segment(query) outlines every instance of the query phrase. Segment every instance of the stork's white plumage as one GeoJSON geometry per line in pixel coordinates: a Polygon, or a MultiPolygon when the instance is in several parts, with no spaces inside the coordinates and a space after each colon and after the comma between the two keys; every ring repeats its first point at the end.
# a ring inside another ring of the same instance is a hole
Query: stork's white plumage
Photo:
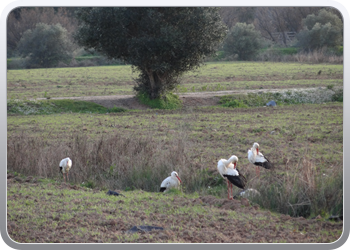
{"type": "Polygon", "coordinates": [[[248,150],[248,158],[249,162],[255,165],[256,165],[256,172],[258,176],[260,173],[260,171],[259,166],[263,167],[267,169],[271,169],[273,168],[273,164],[260,152],[259,151],[259,144],[256,142],[255,142],[252,147],[252,148],[248,150]]]}
{"type": "Polygon", "coordinates": [[[172,188],[178,188],[182,182],[176,171],[173,171],[170,176],[163,180],[160,186],[160,192],[165,192],[172,188]]]}
{"type": "Polygon", "coordinates": [[[72,160],[68,157],[66,158],[61,160],[59,165],[60,169],[60,171],[63,175],[63,177],[66,183],[66,178],[67,176],[67,178],[69,182],[69,178],[68,174],[70,169],[71,169],[72,165],[72,160]],[[66,174],[66,177],[65,176],[66,174]]]}
{"type": "Polygon", "coordinates": [[[246,179],[239,171],[236,167],[236,165],[238,161],[238,157],[234,155],[232,155],[228,160],[224,159],[219,159],[217,167],[219,172],[222,177],[227,180],[228,195],[228,199],[231,200],[233,199],[233,193],[232,188],[233,188],[232,184],[240,188],[244,189],[246,184],[246,179]]]}

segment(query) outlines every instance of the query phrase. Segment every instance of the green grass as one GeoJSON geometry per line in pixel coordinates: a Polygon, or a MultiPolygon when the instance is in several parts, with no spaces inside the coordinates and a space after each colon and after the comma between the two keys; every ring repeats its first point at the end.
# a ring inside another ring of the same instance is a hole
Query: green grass
{"type": "MultiPolygon", "coordinates": [[[[215,63],[209,63],[195,71],[189,72],[184,75],[181,81],[181,86],[175,91],[182,92],[214,91],[227,90],[236,90],[268,88],[317,87],[330,85],[339,86],[343,85],[343,65],[319,64],[283,63],[261,62],[217,62],[215,63]],[[321,70],[322,74],[318,74],[321,70]]],[[[25,70],[7,70],[7,95],[8,99],[28,99],[32,98],[59,97],[96,96],[134,94],[133,89],[134,84],[133,79],[138,77],[138,72],[133,72],[131,66],[125,65],[113,66],[86,67],[74,68],[35,69],[25,70]]]]}
{"type": "Polygon", "coordinates": [[[71,185],[64,185],[59,182],[46,183],[42,182],[16,183],[9,184],[7,191],[7,220],[9,236],[18,243],[99,243],[169,243],[173,242],[184,243],[226,242],[224,243],[240,242],[333,242],[341,236],[341,224],[312,220],[300,224],[298,219],[292,219],[284,220],[280,214],[272,213],[263,209],[255,210],[251,207],[240,207],[238,202],[235,211],[207,203],[204,199],[208,199],[223,205],[222,200],[216,200],[210,197],[202,197],[197,194],[185,194],[180,192],[160,193],[147,192],[140,190],[121,192],[126,196],[108,196],[105,191],[79,187],[71,185]],[[128,234],[124,232],[136,225],[151,225],[163,227],[165,231],[142,234],[128,234]],[[236,224],[247,225],[238,229],[236,224]],[[300,233],[306,234],[304,238],[300,233]]]}
{"type": "MultiPolygon", "coordinates": [[[[305,104],[278,106],[274,108],[241,108],[237,109],[216,107],[191,110],[156,110],[134,111],[112,114],[67,114],[8,116],[8,140],[20,143],[18,136],[23,133],[49,142],[46,151],[51,152],[50,145],[56,141],[65,144],[74,142],[76,135],[81,135],[96,144],[93,148],[99,145],[98,140],[118,134],[130,141],[139,142],[140,148],[129,148],[121,140],[117,147],[126,147],[127,152],[122,154],[126,162],[121,164],[127,164],[129,157],[136,157],[141,160],[143,172],[138,171],[138,176],[122,177],[128,182],[121,187],[127,190],[141,189],[153,191],[158,189],[153,177],[157,174],[156,183],[161,182],[168,171],[179,169],[181,178],[184,182],[183,193],[199,192],[222,197],[226,196],[225,184],[217,173],[216,166],[218,159],[227,158],[232,154],[238,155],[239,161],[238,166],[251,182],[248,186],[264,190],[255,177],[255,168],[250,165],[246,157],[247,150],[256,140],[262,146],[261,150],[277,167],[280,180],[289,176],[290,180],[297,177],[296,169],[302,159],[315,159],[311,162],[317,167],[315,178],[331,178],[332,169],[342,169],[343,149],[343,103],[327,103],[325,104],[305,104]],[[167,159],[164,163],[151,160],[166,154],[167,159]],[[183,177],[181,174],[188,171],[196,173],[196,178],[192,180],[190,175],[183,177]],[[142,153],[142,149],[152,150],[152,154],[142,153]],[[158,164],[156,169],[154,164],[158,164]]],[[[320,212],[325,214],[332,213],[331,209],[315,203],[312,207],[297,213],[306,216],[320,212]]],[[[274,201],[266,199],[259,204],[277,211],[284,211],[293,215],[293,210],[278,206],[273,203],[288,204],[284,202],[274,201]]],[[[320,200],[330,189],[339,194],[337,183],[324,182],[315,190],[320,190],[320,200]]],[[[87,180],[97,186],[102,185],[105,171],[99,175],[91,175],[87,180]]],[[[121,158],[114,158],[121,153],[113,153],[111,162],[101,168],[109,170],[112,165],[117,163],[121,158]]],[[[279,197],[271,193],[280,192],[280,187],[266,194],[268,198],[279,197]]],[[[10,160],[8,167],[14,171],[21,172],[10,160]]],[[[290,183],[296,191],[302,186],[294,181],[290,183]]],[[[290,196],[289,202],[299,204],[299,200],[290,196]]],[[[78,155],[78,141],[74,151],[78,155]]],[[[113,180],[118,179],[118,175],[112,174],[113,180]]],[[[121,165],[117,165],[113,171],[117,171],[121,165]]],[[[110,177],[106,176],[106,182],[109,181],[110,177]]],[[[141,168],[134,165],[135,169],[141,168]]],[[[262,177],[262,181],[268,178],[262,177]]],[[[44,154],[41,158],[46,159],[44,154]]]]}
{"type": "Polygon", "coordinates": [[[62,113],[110,113],[125,112],[126,109],[116,107],[112,108],[107,108],[95,103],[91,102],[74,100],[63,99],[61,100],[42,100],[32,101],[28,100],[24,101],[18,100],[10,100],[7,102],[8,114],[29,115],[44,115],[62,113]]]}
{"type": "Polygon", "coordinates": [[[260,53],[261,52],[265,52],[268,51],[278,55],[293,55],[298,53],[298,49],[297,48],[293,48],[291,47],[289,48],[275,48],[261,49],[260,53]]]}
{"type": "MultiPolygon", "coordinates": [[[[110,159],[109,163],[99,167],[108,171],[112,166],[116,172],[121,166],[115,166],[116,162],[123,158],[122,166],[128,166],[135,156],[139,157],[140,162],[146,162],[150,159],[166,156],[164,163],[155,161],[147,165],[142,165],[142,175],[136,179],[130,178],[130,184],[121,186],[126,190],[142,189],[152,191],[158,188],[157,184],[150,183],[152,173],[157,175],[157,183],[161,181],[160,172],[166,172],[170,169],[181,169],[187,176],[181,178],[185,180],[182,191],[187,195],[192,193],[209,194],[224,198],[226,185],[218,175],[216,168],[217,160],[235,154],[239,157],[239,166],[254,187],[261,187],[254,175],[255,170],[249,163],[246,157],[247,150],[256,140],[262,147],[261,151],[278,166],[278,175],[280,179],[297,177],[294,171],[302,159],[309,159],[316,168],[315,177],[320,178],[325,174],[327,180],[318,182],[319,201],[329,195],[325,192],[335,187],[334,192],[341,193],[339,183],[330,181],[332,170],[336,168],[341,174],[343,154],[343,104],[327,102],[323,104],[294,104],[297,96],[293,98],[293,92],[287,92],[285,96],[276,96],[276,94],[255,94],[244,96],[227,96],[222,99],[223,104],[231,102],[231,106],[247,105],[249,108],[208,107],[173,110],[149,110],[112,113],[106,110],[101,111],[98,106],[86,106],[82,103],[74,105],[63,100],[61,104],[51,99],[43,101],[26,101],[35,93],[42,93],[46,98],[74,93],[69,87],[76,85],[73,81],[79,75],[71,75],[73,69],[49,70],[8,71],[8,75],[18,72],[17,79],[25,72],[29,82],[32,75],[39,73],[48,77],[45,81],[50,82],[51,91],[43,84],[38,91],[28,90],[35,85],[24,80],[16,80],[8,85],[8,95],[16,95],[18,88],[22,89],[23,101],[9,100],[9,115],[7,119],[8,155],[13,151],[13,161],[8,161],[8,168],[21,174],[17,161],[24,155],[17,155],[16,145],[23,145],[19,140],[21,134],[25,134],[31,139],[40,138],[42,143],[39,161],[35,160],[26,162],[43,164],[49,153],[62,154],[69,152],[81,155],[96,155],[96,162],[81,162],[81,167],[89,166],[88,173],[100,162],[110,159]],[[109,158],[104,154],[99,153],[98,142],[116,134],[122,136],[128,143],[112,146],[117,149],[126,148],[125,154],[115,153],[109,158]],[[95,142],[94,147],[88,148],[92,154],[80,154],[79,141],[75,141],[78,135],[90,142],[95,142]],[[277,98],[278,106],[274,108],[262,107],[271,98],[277,98]],[[72,78],[65,84],[55,82],[61,76],[72,78]],[[140,142],[138,147],[129,150],[130,142],[140,142]],[[146,145],[153,149],[152,154],[143,153],[146,145]],[[56,142],[62,143],[60,148],[55,147],[56,142]],[[22,111],[29,107],[33,112],[22,111]],[[195,172],[197,179],[190,179],[195,172]],[[79,146],[70,148],[72,143],[79,146]],[[280,105],[284,103],[292,105],[280,105]]],[[[342,65],[324,65],[257,63],[211,63],[199,71],[186,74],[184,78],[183,92],[234,89],[255,89],[273,86],[280,88],[288,87],[323,86],[332,91],[342,85],[342,65]]],[[[118,70],[121,76],[130,69],[124,66],[118,67],[96,67],[76,70],[76,74],[83,72],[84,93],[76,88],[77,94],[90,95],[85,91],[91,86],[91,92],[98,90],[107,76],[98,75],[99,70],[104,72],[118,70]],[[94,80],[93,73],[99,76],[94,80]]],[[[88,187],[103,186],[103,179],[107,173],[101,172],[76,183],[88,187]]],[[[278,211],[283,208],[273,205],[280,190],[276,189],[263,201],[271,204],[261,202],[262,206],[278,211]]],[[[309,215],[319,212],[325,215],[333,211],[320,203],[305,209],[309,215]]],[[[290,188],[297,192],[306,191],[298,188],[299,182],[291,182],[290,188]]],[[[332,96],[331,101],[342,101],[342,93],[338,92],[332,96]]],[[[296,195],[279,203],[288,204],[286,201],[298,204],[298,200],[296,195]]],[[[57,166],[57,162],[47,160],[44,168],[57,166]]],[[[117,175],[112,175],[114,184],[119,184],[117,175]]],[[[340,204],[334,202],[337,212],[340,204]]],[[[265,181],[270,176],[262,175],[265,181]]],[[[58,176],[57,170],[52,177],[58,176]]],[[[136,171],[139,166],[132,166],[136,171]]],[[[111,88],[117,88],[115,83],[111,88]]],[[[160,108],[158,103],[154,108],[160,108]]],[[[293,214],[292,210],[287,212],[293,214]]]]}
{"type": "Polygon", "coordinates": [[[157,109],[176,109],[181,108],[182,105],[181,101],[178,96],[173,94],[174,93],[169,93],[162,97],[155,99],[151,100],[146,94],[141,93],[137,95],[137,99],[142,103],[152,108],[157,109]]]}

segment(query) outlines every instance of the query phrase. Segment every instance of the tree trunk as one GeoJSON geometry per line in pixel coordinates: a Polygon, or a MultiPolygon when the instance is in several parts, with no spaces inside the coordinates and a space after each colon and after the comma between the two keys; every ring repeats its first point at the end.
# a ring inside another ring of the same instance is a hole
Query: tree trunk
{"type": "Polygon", "coordinates": [[[155,88],[156,83],[155,82],[154,76],[154,72],[150,70],[148,71],[147,71],[150,83],[150,95],[151,99],[155,99],[157,95],[155,88]]]}

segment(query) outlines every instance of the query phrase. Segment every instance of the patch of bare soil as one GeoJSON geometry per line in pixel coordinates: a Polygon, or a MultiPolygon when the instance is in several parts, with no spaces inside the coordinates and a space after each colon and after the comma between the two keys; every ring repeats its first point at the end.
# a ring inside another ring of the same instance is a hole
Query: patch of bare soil
{"type": "MultiPolygon", "coordinates": [[[[270,92],[278,92],[282,90],[295,90],[294,88],[292,89],[270,89],[248,90],[231,90],[227,91],[205,92],[195,92],[191,93],[179,94],[179,98],[183,101],[183,105],[186,109],[188,107],[211,106],[218,105],[219,100],[220,100],[219,96],[235,94],[259,93],[270,92]]],[[[74,97],[64,97],[50,98],[53,99],[66,99],[81,100],[93,102],[101,105],[108,108],[118,107],[122,108],[131,109],[137,109],[141,110],[148,109],[149,107],[138,102],[134,95],[115,95],[111,96],[96,96],[74,97]]],[[[317,88],[306,88],[309,90],[317,88]]],[[[37,98],[39,99],[44,99],[46,98],[37,98]]]]}

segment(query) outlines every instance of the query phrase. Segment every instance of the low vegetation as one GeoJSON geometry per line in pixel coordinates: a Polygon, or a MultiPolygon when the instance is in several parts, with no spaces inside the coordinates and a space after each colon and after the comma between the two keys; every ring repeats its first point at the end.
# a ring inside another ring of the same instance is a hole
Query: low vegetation
{"type": "Polygon", "coordinates": [[[68,113],[106,113],[125,112],[126,110],[122,108],[116,107],[108,109],[108,108],[102,106],[92,102],[73,100],[64,99],[60,100],[59,99],[55,100],[33,100],[35,101],[27,100],[9,100],[7,103],[7,110],[8,114],[31,115],[43,115],[47,114],[68,113]]]}
{"type": "MultiPolygon", "coordinates": [[[[72,69],[44,71],[40,70],[18,71],[18,78],[9,70],[8,96],[23,98],[8,98],[7,134],[8,204],[8,228],[10,237],[18,242],[234,242],[333,242],[341,236],[342,224],[326,221],[331,215],[343,215],[343,110],[342,67],[338,65],[317,65],[254,63],[213,63],[198,71],[184,76],[181,92],[194,91],[223,90],[232,84],[232,89],[256,89],[275,86],[280,92],[222,96],[221,105],[209,107],[183,107],[175,109],[156,103],[154,109],[138,110],[108,109],[97,104],[79,101],[51,99],[61,94],[68,95],[75,92],[68,90],[77,83],[57,88],[60,74],[84,78],[85,88],[103,83],[95,68],[86,69],[84,77],[72,69]],[[253,188],[261,192],[258,196],[228,202],[226,184],[217,171],[216,166],[219,159],[229,157],[233,154],[239,157],[238,167],[248,180],[247,188],[253,188]],[[248,162],[247,151],[255,141],[260,143],[260,151],[276,164],[273,171],[262,169],[259,178],[255,173],[255,167],[248,162]],[[173,171],[177,171],[183,182],[181,190],[164,194],[158,194],[160,182],[173,171]],[[68,155],[73,161],[69,184],[64,184],[58,166],[59,161],[68,155]],[[136,225],[151,225],[165,227],[163,232],[129,234],[125,231],[136,225]],[[44,89],[54,83],[55,91],[46,91],[45,100],[27,100],[35,94],[34,86],[44,89]],[[302,91],[281,91],[290,86],[297,87],[323,87],[302,91]],[[106,196],[107,190],[118,190],[127,198],[106,196]],[[22,88],[23,92],[16,92],[25,74],[31,83],[22,88]],[[277,101],[277,107],[265,107],[269,100],[277,101]],[[40,76],[43,84],[36,86],[40,76]],[[75,229],[74,236],[70,231],[73,224],[75,229]],[[244,226],[237,229],[237,223],[244,226]]],[[[128,66],[100,67],[104,73],[118,68],[120,82],[127,81],[128,66]]],[[[85,95],[80,90],[76,87],[76,95],[85,95]]],[[[179,104],[179,99],[172,95],[174,103],[179,104]]],[[[126,89],[132,89],[131,81],[126,89]]]]}
{"type": "Polygon", "coordinates": [[[336,241],[342,233],[342,223],[327,221],[316,219],[308,220],[302,217],[296,218],[267,211],[254,204],[250,204],[246,199],[231,201],[216,198],[212,196],[200,196],[196,193],[192,194],[187,194],[180,192],[158,193],[139,190],[119,192],[126,196],[108,196],[105,190],[90,189],[79,185],[71,185],[46,179],[29,177],[23,178],[9,173],[8,178],[7,219],[8,233],[11,239],[19,243],[288,243],[330,243],[336,241]],[[150,232],[127,233],[133,227],[143,225],[161,227],[162,230],[154,230],[150,232]]]}
{"type": "Polygon", "coordinates": [[[258,93],[239,94],[233,95],[228,95],[220,97],[220,103],[225,107],[257,107],[266,106],[269,102],[273,100],[278,105],[283,105],[296,104],[307,103],[320,104],[328,102],[343,102],[343,88],[333,88],[333,84],[326,87],[328,88],[323,88],[308,90],[292,90],[276,92],[258,93]]]}
{"type": "MultiPolygon", "coordinates": [[[[339,87],[343,85],[343,65],[320,64],[282,63],[260,62],[218,62],[216,63],[208,63],[196,71],[188,73],[183,76],[181,85],[174,91],[179,93],[233,90],[266,89],[300,88],[313,87],[325,87],[331,85],[335,87],[339,87]]],[[[21,99],[65,97],[122,95],[130,94],[134,94],[133,89],[134,84],[133,79],[137,77],[138,72],[133,72],[130,65],[121,65],[119,66],[110,66],[75,68],[38,69],[26,70],[8,70],[7,75],[7,95],[8,99],[21,99]]]]}
{"type": "Polygon", "coordinates": [[[178,96],[172,93],[169,93],[165,95],[158,99],[154,99],[152,100],[145,94],[144,94],[141,93],[136,96],[140,102],[141,103],[146,105],[152,108],[163,109],[176,109],[181,108],[181,101],[178,96]]]}
{"type": "Polygon", "coordinates": [[[280,106],[276,108],[199,108],[194,111],[188,110],[166,111],[160,110],[136,111],[112,114],[62,114],[46,116],[8,116],[8,169],[28,175],[35,174],[48,178],[59,178],[57,163],[62,158],[68,156],[73,159],[74,169],[72,176],[73,183],[91,182],[94,186],[102,188],[118,188],[123,190],[142,189],[148,191],[157,191],[162,180],[173,170],[179,173],[183,181],[183,191],[187,193],[198,192],[225,198],[225,184],[218,174],[216,168],[217,160],[235,154],[240,158],[239,167],[250,181],[248,186],[257,189],[265,196],[257,203],[266,208],[296,216],[328,215],[341,213],[342,196],[327,194],[338,189],[338,194],[342,195],[342,104],[331,103],[327,104],[311,104],[280,106]],[[264,145],[261,151],[273,160],[277,167],[273,174],[267,171],[261,178],[256,178],[254,170],[246,158],[246,152],[255,140],[264,145]],[[312,170],[312,180],[305,182],[303,168],[312,170]],[[293,209],[301,200],[307,200],[303,209],[293,209]],[[294,196],[281,191],[281,187],[293,191],[294,196]],[[282,184],[278,181],[287,178],[282,184]]]}

